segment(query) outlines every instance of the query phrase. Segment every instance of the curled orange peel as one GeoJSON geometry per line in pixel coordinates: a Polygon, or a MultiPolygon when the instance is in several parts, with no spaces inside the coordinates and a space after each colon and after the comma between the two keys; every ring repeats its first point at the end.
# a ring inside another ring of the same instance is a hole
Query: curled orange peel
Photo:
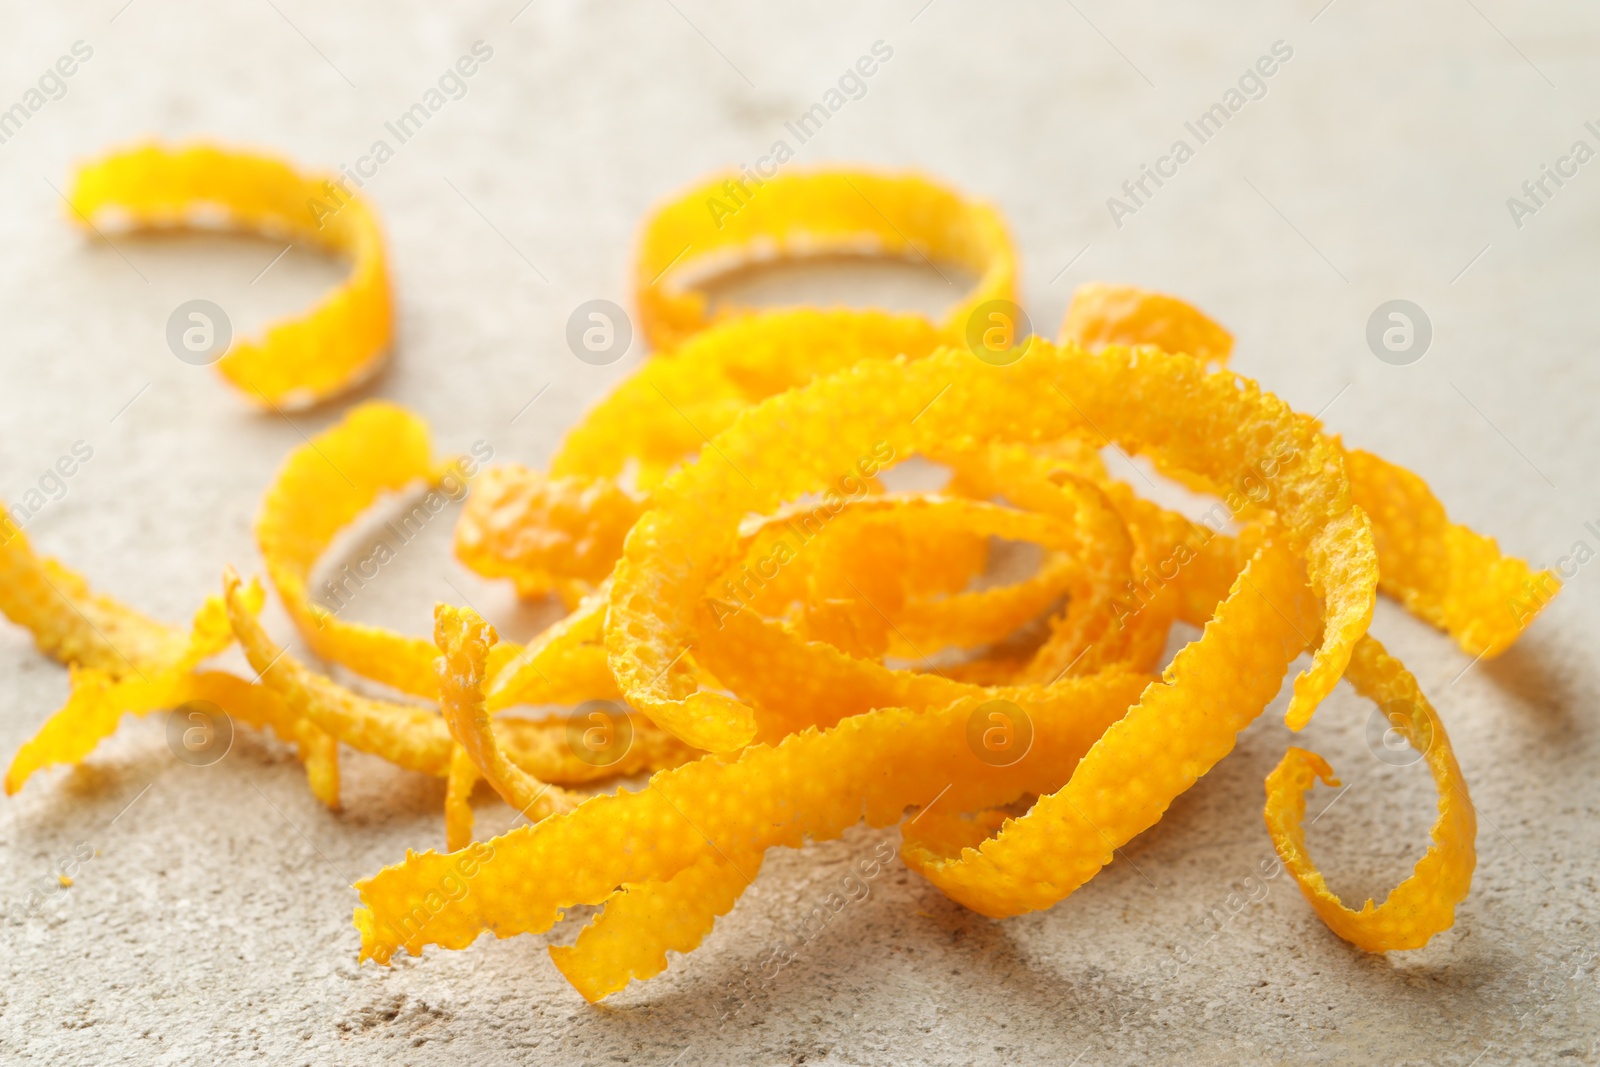
{"type": "MultiPolygon", "coordinates": [[[[1535,570],[1521,560],[1503,555],[1494,540],[1450,521],[1442,505],[1419,476],[1365,451],[1347,448],[1335,437],[1354,500],[1370,517],[1379,563],[1380,588],[1420,618],[1449,633],[1470,656],[1494,657],[1508,647],[1559,590],[1561,583],[1550,570],[1535,570]]],[[[1226,360],[1232,338],[1220,326],[1181,300],[1127,286],[1088,283],[1076,290],[1063,327],[1063,337],[1094,351],[1103,344],[1152,345],[1168,351],[1185,351],[1204,359],[1226,360]]],[[[1247,512],[1261,480],[1274,478],[1274,469],[1263,467],[1223,490],[1247,512]]],[[[1184,478],[1183,471],[1165,470],[1201,490],[1216,490],[1217,486],[1184,478]]]]}
{"type": "Polygon", "coordinates": [[[489,680],[486,698],[491,711],[521,704],[576,704],[587,699],[616,699],[621,696],[607,662],[603,641],[604,614],[609,601],[610,579],[585,596],[565,618],[551,625],[526,646],[503,659],[489,680]]]}
{"type": "MultiPolygon", "coordinates": [[[[246,656],[266,687],[304,724],[303,729],[382,758],[398,767],[447,780],[446,834],[471,841],[470,791],[479,776],[458,765],[460,746],[453,736],[450,722],[433,708],[369,698],[306,668],[271,640],[242,600],[239,577],[230,569],[223,578],[229,615],[246,656]]],[[[566,719],[533,720],[504,717],[495,727],[505,740],[504,756],[513,774],[538,776],[559,785],[576,785],[678,765],[694,753],[648,723],[634,723],[632,746],[609,763],[598,764],[573,752],[566,719]]]]}
{"type": "Polygon", "coordinates": [[[360,750],[376,754],[403,768],[442,778],[448,772],[449,738],[437,713],[428,708],[371,699],[353,692],[301,665],[287,650],[274,644],[255,618],[243,610],[238,598],[240,579],[230,568],[224,575],[224,589],[232,624],[247,658],[264,683],[278,693],[293,710],[323,732],[360,750]]]}
{"type": "Polygon", "coordinates": [[[575,808],[579,798],[565,790],[542,781],[512,763],[496,741],[483,690],[489,651],[498,641],[498,633],[471,609],[439,604],[435,612],[435,641],[440,651],[436,664],[443,717],[456,744],[465,752],[480,774],[516,812],[532,821],[575,808]]]}
{"type": "Polygon", "coordinates": [[[570,597],[573,590],[588,589],[609,575],[627,532],[645,506],[609,478],[551,477],[518,464],[490,466],[475,483],[455,531],[455,553],[463,564],[485,577],[513,579],[520,595],[531,598],[555,591],[570,597]]]}
{"type": "Polygon", "coordinates": [[[1094,353],[1107,346],[1153,345],[1166,352],[1189,354],[1203,363],[1225,363],[1231,354],[1234,339],[1226,329],[1181,299],[1127,285],[1088,281],[1075,289],[1062,325],[1061,340],[1094,353]]]}
{"type": "Polygon", "coordinates": [[[1410,876],[1393,889],[1380,906],[1369,899],[1359,911],[1348,908],[1329,888],[1308,852],[1303,824],[1306,794],[1317,779],[1337,787],[1331,767],[1317,754],[1292,746],[1266,780],[1265,820],[1276,850],[1314,910],[1337,935],[1365,950],[1375,952],[1419,948],[1453,923],[1455,906],[1467,895],[1475,862],[1476,814],[1443,724],[1409,672],[1374,639],[1366,636],[1355,648],[1346,677],[1359,692],[1382,707],[1393,728],[1426,760],[1438,791],[1438,818],[1431,831],[1431,844],[1410,876]]]}
{"type": "Polygon", "coordinates": [[[961,335],[972,312],[990,300],[1014,300],[1016,256],[1002,220],[993,208],[914,173],[819,170],[785,173],[766,181],[750,179],[732,211],[725,211],[729,184],[746,181],[737,175],[717,175],[675,196],[652,213],[641,234],[635,264],[635,295],[642,329],[655,349],[670,350],[714,322],[739,315],[743,309],[711,308],[709,297],[694,281],[709,274],[772,259],[833,254],[874,255],[960,268],[978,279],[944,317],[943,325],[952,340],[961,335]]]}
{"type": "Polygon", "coordinates": [[[1307,646],[1306,631],[1316,629],[1318,611],[1298,560],[1282,546],[1268,545],[1250,562],[1198,640],[1180,651],[1160,682],[1150,685],[1131,709],[1096,742],[1063,788],[1040,799],[1024,817],[1007,821],[996,835],[950,856],[910,841],[901,853],[907,864],[960,903],[991,917],[1003,917],[1048,907],[1071,893],[1111,861],[1115,850],[1158,821],[1172,801],[1232,750],[1237,735],[1273,698],[1290,663],[1307,646]]]}
{"type": "Polygon", "coordinates": [[[602,912],[581,930],[573,946],[549,946],[549,955],[559,971],[590,1004],[626,987],[631,980],[645,980],[668,969],[667,951],[686,953],[698,947],[711,930],[716,919],[728,913],[759,872],[765,855],[761,850],[731,854],[715,851],[666,880],[624,884],[606,900],[602,912]]]}
{"type": "Polygon", "coordinates": [[[1248,381],[1225,371],[1208,372],[1192,358],[1149,350],[1108,349],[1095,356],[1034,338],[1016,364],[996,369],[961,351],[946,351],[915,362],[871,361],[768,400],[745,413],[718,439],[716,453],[674,473],[656,494],[657,505],[633,527],[614,578],[605,638],[611,665],[627,701],[690,745],[710,751],[737,750],[757,736],[752,709],[727,694],[697,686],[692,668],[682,662],[708,614],[701,591],[734,551],[741,516],[769,513],[786,501],[867,469],[875,451],[897,457],[936,452],[949,440],[966,435],[1024,443],[1103,433],[1129,448],[1153,450],[1207,478],[1224,481],[1272,456],[1282,470],[1266,492],[1291,547],[1305,553],[1312,586],[1323,599],[1322,639],[1296,686],[1287,717],[1301,725],[1341,674],[1351,646],[1370,621],[1377,578],[1370,526],[1351,500],[1338,458],[1309,421],[1248,381]],[[765,458],[781,448],[795,460],[775,467],[765,458]],[[953,403],[927,405],[947,390],[953,403]],[[805,436],[797,453],[794,428],[805,436]]]}
{"type": "Polygon", "coordinates": [[[5,775],[6,794],[15,794],[35,772],[54,764],[76,765],[84,760],[103,739],[113,734],[123,714],[143,715],[176,708],[191,701],[208,701],[233,718],[258,728],[270,728],[282,739],[296,744],[303,759],[309,760],[315,751],[315,739],[304,730],[304,721],[294,714],[275,692],[223,671],[164,672],[151,679],[125,677],[118,680],[94,668],[73,668],[71,695],[66,703],[18,751],[5,775]]]}
{"type": "Polygon", "coordinates": [[[1502,554],[1495,541],[1449,519],[1444,508],[1419,476],[1360,449],[1347,449],[1343,455],[1355,498],[1372,517],[1380,571],[1380,588],[1401,602],[1411,613],[1451,635],[1469,656],[1491,658],[1508,648],[1557,593],[1562,584],[1552,571],[1534,569],[1522,560],[1502,554]]]}
{"type": "MultiPolygon", "coordinates": [[[[264,498],[255,529],[268,576],[304,641],[317,655],[407,694],[431,699],[438,694],[433,662],[438,652],[429,640],[342,618],[342,610],[357,602],[366,583],[377,579],[384,564],[430,523],[448,521],[441,513],[465,495],[468,480],[478,472],[478,459],[470,455],[446,461],[433,457],[426,423],[400,406],[374,401],[353,407],[340,422],[292,451],[282,464],[264,498]],[[324,580],[322,593],[335,605],[332,610],[315,600],[310,584],[314,570],[336,538],[383,498],[419,489],[404,500],[410,506],[387,521],[384,534],[373,542],[373,550],[324,580]]],[[[502,646],[495,664],[516,654],[514,646],[502,646]]]]}
{"type": "Polygon", "coordinates": [[[260,339],[237,340],[216,364],[220,373],[245,396],[261,406],[286,409],[310,406],[345,392],[377,372],[388,355],[392,333],[391,297],[381,231],[371,206],[333,174],[304,173],[273,157],[204,145],[174,146],[151,144],[118,151],[79,168],[67,201],[73,221],[97,231],[115,223],[128,228],[229,228],[305,243],[352,260],[351,277],[306,314],[271,325],[260,339]]]}

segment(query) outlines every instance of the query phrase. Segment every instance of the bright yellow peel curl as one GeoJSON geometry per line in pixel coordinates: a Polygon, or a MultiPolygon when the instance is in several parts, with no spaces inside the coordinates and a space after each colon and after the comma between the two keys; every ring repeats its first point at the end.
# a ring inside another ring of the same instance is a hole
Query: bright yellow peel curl
{"type": "Polygon", "coordinates": [[[953,341],[973,311],[989,300],[1014,298],[1016,258],[1008,233],[995,210],[914,173],[819,170],[785,173],[766,181],[719,175],[683,192],[653,212],[641,236],[635,266],[635,293],[643,331],[657,349],[671,349],[711,323],[738,314],[733,308],[711,312],[708,295],[682,278],[765,260],[827,254],[870,254],[959,267],[979,278],[976,284],[944,317],[953,341]],[[743,186],[743,193],[729,194],[729,180],[743,186]]]}
{"type": "Polygon", "coordinates": [[[214,227],[220,224],[277,238],[302,241],[352,260],[351,278],[306,314],[268,326],[263,339],[237,340],[216,365],[223,376],[253,402],[273,408],[306,407],[345,392],[378,371],[388,353],[392,332],[391,300],[382,238],[373,209],[332,174],[305,174],[272,157],[197,144],[184,147],[151,144],[120,151],[80,167],[68,200],[72,218],[86,227],[101,227],[116,222],[139,228],[214,227]]]}
{"type": "MultiPolygon", "coordinates": [[[[478,472],[478,458],[470,455],[446,462],[432,456],[427,426],[419,417],[396,405],[375,401],[356,406],[338,423],[289,453],[264,499],[255,529],[268,575],[302,637],[316,654],[408,694],[432,698],[438,692],[432,664],[438,650],[428,640],[341,618],[342,609],[359,599],[360,591],[397,548],[389,542],[414,538],[431,522],[446,522],[441,513],[466,493],[467,480],[478,472]],[[336,538],[380,499],[420,487],[422,492],[406,499],[409,507],[387,523],[394,535],[381,538],[371,556],[325,580],[323,593],[335,604],[333,611],[315,602],[309,585],[314,568],[336,538]],[[359,573],[364,563],[372,573],[359,573]]],[[[505,645],[497,656],[496,665],[515,654],[516,648],[505,645]]]]}
{"type": "Polygon", "coordinates": [[[1467,895],[1475,862],[1476,814],[1443,724],[1409,672],[1374,639],[1366,636],[1356,647],[1346,677],[1362,695],[1378,703],[1391,724],[1426,761],[1437,787],[1439,816],[1431,832],[1432,842],[1410,877],[1394,888],[1380,906],[1369,899],[1360,911],[1350,910],[1330,890],[1307,850],[1304,827],[1305,795],[1317,777],[1328,785],[1338,785],[1330,766],[1317,754],[1292,746],[1266,781],[1266,822],[1278,854],[1319,916],[1337,935],[1370,952],[1420,948],[1434,935],[1452,925],[1455,905],[1467,895]]]}

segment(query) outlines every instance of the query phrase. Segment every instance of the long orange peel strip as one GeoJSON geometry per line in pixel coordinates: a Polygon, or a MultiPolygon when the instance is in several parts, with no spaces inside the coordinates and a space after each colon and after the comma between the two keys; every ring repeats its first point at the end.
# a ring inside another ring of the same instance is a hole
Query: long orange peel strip
{"type": "MultiPolygon", "coordinates": [[[[207,598],[187,630],[156,621],[107,595],[94,592],[84,577],[55,560],[37,555],[23,532],[6,520],[0,522],[0,612],[13,622],[30,630],[40,651],[63,664],[100,671],[111,678],[185,671],[227,647],[233,639],[219,598],[207,598]]],[[[254,594],[257,611],[261,595],[258,588],[254,594]]]]}
{"type": "Polygon", "coordinates": [[[225,227],[303,242],[352,260],[351,277],[306,314],[270,325],[260,339],[237,339],[216,364],[222,375],[255,404],[286,409],[305,407],[344,393],[375,373],[387,358],[392,336],[391,296],[381,232],[374,212],[362,197],[339,187],[336,175],[300,172],[277,158],[205,145],[171,146],[149,144],[114,153],[79,168],[67,203],[75,223],[100,230],[115,222],[138,228],[225,227]]]}
{"type": "MultiPolygon", "coordinates": [[[[327,789],[327,754],[316,738],[302,731],[270,695],[224,672],[194,670],[199,663],[231,645],[234,636],[221,597],[208,597],[187,630],[156,621],[107,595],[94,592],[82,576],[53,559],[38,556],[21,530],[0,526],[0,612],[31,631],[41,651],[72,668],[70,698],[18,751],[4,777],[6,793],[15,794],[32,774],[48,765],[80,763],[104,737],[111,735],[124,712],[140,715],[203,699],[256,726],[272,726],[284,739],[296,742],[312,776],[314,788],[327,789]]],[[[256,582],[238,593],[240,611],[252,615],[260,610],[264,593],[256,582]]]]}
{"type": "Polygon", "coordinates": [[[967,746],[967,721],[983,698],[973,697],[936,710],[882,709],[851,717],[825,732],[813,728],[791,735],[775,746],[755,745],[730,760],[707,758],[656,774],[642,792],[595,796],[573,810],[495,838],[492,861],[481,865],[463,897],[446,908],[419,918],[412,905],[458,865],[460,854],[410,853],[406,861],[358,884],[363,903],[354,920],[363,937],[362,956],[386,961],[400,948],[417,955],[425,944],[462,948],[487,929],[502,937],[548,929],[567,906],[604,903],[620,885],[666,881],[705,858],[835,837],[863,818],[876,827],[897,823],[908,807],[927,804],[948,784],[947,800],[958,810],[1001,803],[1058,780],[1149,681],[1145,676],[1107,672],[1090,679],[1070,679],[1029,710],[1036,732],[1032,749],[1012,766],[995,767],[979,761],[967,746]]]}
{"type": "Polygon", "coordinates": [[[1232,351],[1233,338],[1226,329],[1181,299],[1131,286],[1088,281],[1075,289],[1062,326],[1061,343],[1073,343],[1087,351],[1096,352],[1105,347],[1151,345],[1168,352],[1188,354],[1205,363],[1226,363],[1232,351]]]}
{"type": "MultiPolygon", "coordinates": [[[[1381,590],[1401,601],[1411,613],[1449,633],[1469,656],[1491,658],[1507,648],[1559,590],[1561,583],[1550,570],[1535,570],[1519,559],[1503,555],[1494,540],[1450,521],[1442,505],[1420,477],[1364,450],[1346,449],[1336,437],[1330,439],[1341,455],[1354,502],[1371,518],[1378,557],[1381,590]]],[[[1088,283],[1075,292],[1063,325],[1063,339],[1095,352],[1106,344],[1154,345],[1170,352],[1186,352],[1203,360],[1225,361],[1231,349],[1231,337],[1221,326],[1180,300],[1128,286],[1088,283]]],[[[1262,468],[1227,486],[1187,479],[1181,470],[1163,470],[1203,491],[1222,489],[1248,513],[1255,481],[1272,478],[1271,468],[1262,468]]]]}
{"type": "MultiPolygon", "coordinates": [[[[312,726],[356,750],[376,755],[401,768],[449,780],[454,772],[460,789],[470,791],[471,783],[459,784],[465,769],[454,769],[457,746],[450,722],[433,708],[374,699],[357,693],[306,668],[269,638],[242,598],[239,577],[230,569],[223,580],[230,619],[252,667],[293,713],[312,726]]],[[[504,737],[511,771],[568,786],[677,765],[695,753],[648,723],[635,723],[632,746],[611,764],[599,765],[575,755],[568,741],[566,721],[560,718],[544,722],[521,719],[499,719],[494,728],[504,737]]],[[[447,805],[447,823],[458,826],[460,817],[447,805]]]]}
{"type": "Polygon", "coordinates": [[[675,196],[653,212],[641,235],[635,262],[635,295],[643,332],[656,349],[669,350],[716,321],[736,316],[743,310],[723,307],[713,312],[706,291],[693,285],[693,279],[762,261],[815,255],[868,254],[958,267],[978,278],[975,285],[945,314],[944,325],[956,341],[972,312],[990,299],[1014,300],[1016,256],[1004,224],[995,210],[914,173],[818,170],[786,172],[768,181],[752,181],[735,211],[717,211],[729,195],[724,183],[740,177],[718,175],[675,196]]]}
{"type": "Polygon", "coordinates": [[[91,668],[74,668],[70,699],[18,751],[5,775],[6,794],[15,794],[36,771],[55,764],[75,765],[87,757],[101,740],[113,734],[123,714],[141,715],[177,708],[190,701],[207,701],[230,716],[258,728],[271,728],[281,739],[294,742],[309,766],[320,742],[318,733],[305,730],[305,720],[295,714],[274,691],[222,671],[165,672],[149,680],[138,678],[115,679],[91,668]]]}
{"type": "Polygon", "coordinates": [[[574,808],[579,800],[574,794],[538,779],[513,763],[497,743],[483,690],[489,651],[498,641],[498,633],[471,609],[439,604],[435,612],[435,641],[441,653],[436,662],[442,713],[451,735],[481,774],[512,808],[531,821],[574,808]]]}

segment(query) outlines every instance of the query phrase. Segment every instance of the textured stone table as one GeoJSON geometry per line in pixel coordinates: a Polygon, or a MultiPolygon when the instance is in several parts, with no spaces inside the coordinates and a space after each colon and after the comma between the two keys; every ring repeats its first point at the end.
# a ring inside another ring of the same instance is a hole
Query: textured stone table
{"type": "MultiPolygon", "coordinates": [[[[487,440],[499,458],[543,462],[566,424],[640,358],[599,369],[574,360],[562,341],[568,313],[586,299],[624,300],[634,226],[651,202],[715,167],[754,162],[787,136],[801,165],[843,160],[925,169],[999,205],[1017,234],[1032,320],[1050,334],[1078,281],[1124,280],[1189,296],[1238,334],[1237,366],[1346,437],[1423,473],[1458,517],[1542,563],[1600,547],[1596,341],[1600,166],[1572,155],[1600,115],[1600,17],[1590,5],[1263,3],[1174,15],[1161,5],[924,3],[764,7],[694,2],[414,5],[102,0],[9,7],[0,39],[0,109],[24,104],[0,145],[0,499],[19,501],[79,441],[93,453],[27,524],[33,539],[133,605],[176,621],[216,587],[224,563],[260,569],[250,530],[260,492],[284,453],[338,417],[341,405],[285,418],[248,410],[209,373],[174,360],[162,337],[167,315],[184,299],[217,300],[243,331],[302,306],[340,275],[336,264],[264,241],[201,237],[88,241],[63,222],[60,199],[72,161],[149,133],[269,146],[315,166],[353,164],[480,39],[493,56],[368,182],[390,237],[400,316],[394,364],[363,392],[416,407],[449,449],[487,440]],[[1420,361],[1391,366],[1368,350],[1367,318],[1392,298],[1424,308],[1433,336],[1420,361]],[[804,145],[785,131],[879,41],[892,55],[804,145]],[[40,78],[82,41],[70,79],[40,78]]],[[[756,884],[698,952],[594,1009],[567,987],[532,936],[358,968],[349,881],[441,839],[441,784],[348,756],[343,814],[321,810],[282,745],[244,736],[220,765],[192,769],[171,758],[159,719],[127,723],[81,770],[46,773],[0,807],[0,1060],[10,1063],[1366,1063],[1597,1062],[1597,573],[1573,560],[1576,578],[1518,648],[1474,666],[1446,638],[1382,604],[1374,629],[1409,664],[1443,712],[1481,814],[1479,869],[1455,927],[1420,952],[1367,957],[1329,934],[1285,877],[1264,881],[1213,937],[1194,931],[1272,852],[1261,821],[1262,779],[1290,739],[1276,706],[1244,734],[1236,751],[1087,887],[1048,912],[997,923],[960,910],[895,862],[771,984],[766,1002],[720,1025],[731,987],[786,925],[832,891],[851,862],[899,834],[861,829],[822,847],[772,855],[756,884]],[[81,841],[96,855],[31,918],[17,905],[81,841]]],[[[1351,787],[1314,793],[1312,843],[1336,890],[1357,901],[1404,878],[1425,844],[1434,798],[1422,766],[1387,766],[1365,744],[1370,708],[1342,690],[1307,733],[1351,787]]],[[[354,615],[425,633],[430,603],[460,589],[515,637],[541,620],[451,563],[440,523],[364,591],[354,615]]],[[[953,293],[932,273],[888,269],[771,273],[745,285],[764,300],[865,298],[934,310],[953,293]]],[[[7,757],[65,697],[66,674],[0,625],[0,748],[7,757]]],[[[484,799],[482,825],[506,826],[505,809],[484,799]]]]}

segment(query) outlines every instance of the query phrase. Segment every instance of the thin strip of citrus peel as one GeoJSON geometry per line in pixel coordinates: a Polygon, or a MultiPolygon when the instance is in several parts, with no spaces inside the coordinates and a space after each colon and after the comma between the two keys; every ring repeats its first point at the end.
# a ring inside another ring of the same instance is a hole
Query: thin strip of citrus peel
{"type": "Polygon", "coordinates": [[[111,678],[185,671],[227,647],[233,641],[220,599],[212,596],[202,605],[188,631],[159,622],[108,596],[91,590],[85,578],[56,560],[37,555],[25,534],[7,519],[0,519],[0,613],[31,632],[40,651],[65,665],[96,670],[111,678]]]}
{"type": "Polygon", "coordinates": [[[670,350],[714,322],[741,314],[744,309],[724,307],[712,312],[707,293],[691,281],[706,274],[781,257],[851,254],[877,255],[963,268],[978,278],[973,288],[956,302],[943,320],[949,342],[956,341],[974,310],[990,300],[1014,300],[1016,258],[1010,237],[994,209],[915,173],[817,170],[804,172],[789,171],[767,181],[720,174],[682,192],[653,211],[642,232],[635,261],[635,297],[643,331],[655,349],[670,350]],[[725,204],[731,182],[744,188],[731,212],[718,212],[716,204],[725,204]]]}
{"type": "Polygon", "coordinates": [[[460,746],[485,780],[522,816],[534,822],[548,815],[572,810],[580,800],[576,795],[538,779],[513,763],[495,742],[490,715],[483,692],[489,651],[498,641],[498,634],[471,609],[460,609],[440,603],[435,611],[435,641],[441,653],[436,662],[443,717],[456,744],[460,746]]]}
{"type": "Polygon", "coordinates": [[[302,173],[274,157],[202,145],[172,146],[148,144],[116,152],[79,168],[67,201],[74,222],[97,231],[118,224],[129,228],[230,227],[280,239],[299,240],[352,260],[351,277],[308,313],[268,326],[262,339],[237,340],[216,364],[220,374],[255,404],[288,409],[305,407],[344,393],[379,370],[388,354],[392,332],[391,300],[381,233],[373,209],[332,174],[302,173]]]}
{"type": "Polygon", "coordinates": [[[1378,704],[1392,725],[1427,762],[1439,795],[1437,820],[1431,832],[1431,843],[1412,875],[1395,887],[1380,906],[1369,899],[1360,911],[1349,909],[1329,888],[1308,852],[1304,830],[1305,796],[1317,778],[1334,787],[1340,784],[1323,757],[1292,745],[1266,781],[1265,821],[1277,852],[1317,914],[1340,937],[1370,952],[1419,948],[1453,923],[1454,908],[1467,895],[1475,862],[1476,814],[1443,724],[1409,672],[1370,635],[1356,644],[1346,676],[1359,693],[1378,704]]]}
{"type": "MultiPolygon", "coordinates": [[[[234,636],[221,597],[208,597],[187,631],[161,623],[106,595],[93,592],[83,577],[53,559],[37,556],[22,531],[10,527],[0,542],[0,612],[31,631],[40,650],[72,668],[70,697],[20,749],[7,770],[4,783],[7,794],[15,794],[36,771],[55,764],[78,764],[115,729],[123,713],[140,715],[173,708],[192,700],[205,700],[258,727],[271,726],[283,739],[294,742],[306,767],[314,793],[329,803],[337,803],[337,772],[331,739],[309,724],[301,723],[267,692],[225,672],[195,670],[197,664],[231,645],[234,636]]],[[[261,608],[263,593],[258,583],[238,593],[239,610],[251,616],[261,608]]]]}
{"type": "MultiPolygon", "coordinates": [[[[415,536],[466,491],[466,480],[478,471],[474,459],[440,460],[432,455],[427,425],[420,417],[396,405],[372,400],[352,408],[341,421],[289,453],[265,495],[255,529],[270,580],[307,645],[321,657],[408,694],[428,698],[438,695],[433,663],[437,650],[431,641],[368,624],[347,621],[313,600],[309,584],[315,567],[337,536],[384,496],[423,486],[420,499],[390,523],[404,537],[415,536]]],[[[356,598],[367,579],[346,569],[328,582],[331,596],[340,601],[356,598]]],[[[517,654],[515,646],[501,646],[495,666],[517,654]]]]}
{"type": "Polygon", "coordinates": [[[416,955],[426,943],[462,948],[487,928],[502,937],[548,929],[566,906],[603,903],[620,885],[666,881],[708,856],[832,838],[865,817],[871,825],[891,825],[910,807],[928,802],[955,777],[949,798],[957,807],[1003,802],[1062,773],[1127,706],[1149,679],[1108,671],[1090,679],[1069,679],[1029,712],[1035,727],[1034,747],[1021,761],[1004,768],[980,762],[966,745],[967,720],[982,698],[973,698],[936,710],[885,709],[855,716],[826,731],[807,729],[774,746],[754,745],[732,760],[707,758],[656,774],[642,792],[595,796],[573,810],[495,838],[493,860],[481,868],[461,901],[419,923],[411,913],[414,894],[454,868],[454,856],[422,852],[358,885],[364,905],[355,915],[363,937],[363,956],[386,961],[401,947],[416,955]]]}
{"type": "MultiPolygon", "coordinates": [[[[223,579],[230,618],[248,659],[263,680],[297,716],[354,749],[376,755],[401,768],[452,781],[455,788],[446,798],[447,833],[453,840],[470,839],[470,808],[462,809],[475,777],[456,765],[457,742],[450,721],[432,708],[373,699],[356,693],[304,667],[293,656],[273,643],[243,602],[238,575],[229,568],[223,579]]],[[[506,768],[498,777],[534,775],[560,785],[579,785],[679,764],[693,756],[692,751],[647,723],[635,725],[632,746],[614,762],[602,766],[580,758],[569,746],[565,720],[500,719],[495,726],[507,738],[506,768]]],[[[456,706],[448,696],[443,704],[447,711],[456,706]]]]}

